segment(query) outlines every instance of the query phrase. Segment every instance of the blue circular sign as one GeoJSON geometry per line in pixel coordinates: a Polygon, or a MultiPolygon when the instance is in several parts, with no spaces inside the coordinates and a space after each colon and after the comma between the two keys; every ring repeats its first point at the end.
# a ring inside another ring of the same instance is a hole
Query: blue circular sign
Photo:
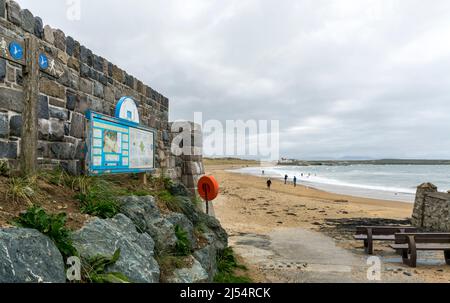
{"type": "Polygon", "coordinates": [[[10,55],[16,60],[22,60],[24,55],[23,47],[18,43],[14,41],[10,43],[9,48],[10,55]]]}
{"type": "Polygon", "coordinates": [[[48,59],[46,55],[41,53],[39,56],[39,64],[40,68],[42,68],[44,70],[48,68],[49,64],[48,59]]]}

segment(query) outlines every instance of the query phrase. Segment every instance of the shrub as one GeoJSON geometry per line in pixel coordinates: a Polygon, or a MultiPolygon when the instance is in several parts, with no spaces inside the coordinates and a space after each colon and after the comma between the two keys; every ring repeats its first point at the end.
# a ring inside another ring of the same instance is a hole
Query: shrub
{"type": "Polygon", "coordinates": [[[83,280],[84,280],[90,283],[130,283],[129,279],[124,274],[117,272],[106,273],[108,267],[113,265],[117,262],[120,257],[120,249],[117,249],[112,257],[107,257],[99,255],[88,259],[83,259],[83,280]]]}
{"type": "Polygon", "coordinates": [[[183,228],[176,224],[175,229],[175,234],[177,238],[176,247],[175,246],[176,254],[179,256],[186,256],[190,255],[191,251],[191,247],[190,242],[188,238],[188,234],[183,228]]]}
{"type": "Polygon", "coordinates": [[[237,262],[236,258],[232,249],[231,248],[227,248],[217,255],[218,274],[215,276],[214,281],[218,283],[250,283],[252,282],[250,278],[245,276],[237,275],[236,276],[235,271],[239,269],[242,270],[247,270],[247,268],[237,262]]]}
{"type": "Polygon", "coordinates": [[[47,236],[53,241],[61,253],[64,257],[77,256],[78,254],[72,243],[70,236],[70,231],[65,227],[66,223],[66,215],[65,213],[54,215],[47,214],[44,209],[36,206],[32,206],[24,213],[19,216],[13,223],[19,227],[35,229],[47,236]]]}

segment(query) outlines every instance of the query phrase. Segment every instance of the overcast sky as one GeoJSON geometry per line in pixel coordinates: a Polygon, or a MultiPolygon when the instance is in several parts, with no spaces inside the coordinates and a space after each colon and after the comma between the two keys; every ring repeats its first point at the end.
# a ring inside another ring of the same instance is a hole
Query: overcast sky
{"type": "Polygon", "coordinates": [[[300,158],[331,158],[354,157],[381,158],[450,158],[450,0],[285,0],[281,1],[257,0],[81,0],[81,21],[69,21],[66,16],[66,0],[18,0],[21,6],[42,17],[45,23],[62,30],[170,98],[170,119],[193,119],[193,111],[203,111],[205,119],[281,120],[281,156],[300,158]]]}

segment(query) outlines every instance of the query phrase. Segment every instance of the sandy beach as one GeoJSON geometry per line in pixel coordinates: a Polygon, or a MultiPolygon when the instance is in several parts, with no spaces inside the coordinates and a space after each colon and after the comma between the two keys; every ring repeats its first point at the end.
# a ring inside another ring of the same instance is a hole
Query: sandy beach
{"type": "MultiPolygon", "coordinates": [[[[368,266],[362,243],[354,241],[352,237],[355,227],[361,225],[408,225],[412,213],[413,205],[408,203],[355,197],[330,193],[302,186],[285,185],[282,181],[274,181],[271,191],[267,190],[264,178],[239,174],[228,171],[252,165],[243,163],[205,161],[207,173],[215,176],[221,187],[220,196],[214,203],[215,214],[230,235],[230,243],[242,260],[249,268],[249,273],[256,282],[372,282],[367,277],[368,266]]],[[[450,282],[450,270],[441,254],[426,253],[424,261],[414,270],[403,265],[399,256],[389,248],[387,243],[376,243],[375,248],[375,256],[381,257],[382,275],[380,282],[450,282]]]]}

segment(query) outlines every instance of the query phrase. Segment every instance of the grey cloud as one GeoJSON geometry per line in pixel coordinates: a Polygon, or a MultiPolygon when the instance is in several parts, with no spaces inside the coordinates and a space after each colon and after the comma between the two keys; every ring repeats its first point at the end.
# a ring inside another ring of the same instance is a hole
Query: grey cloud
{"type": "Polygon", "coordinates": [[[282,145],[281,156],[312,158],[337,158],[351,155],[377,158],[390,157],[450,158],[450,120],[444,113],[450,113],[450,45],[447,38],[450,32],[450,3],[445,0],[426,1],[414,0],[288,0],[282,1],[254,0],[206,1],[159,0],[155,1],[82,0],[82,19],[78,22],[67,21],[65,14],[65,0],[19,0],[20,4],[42,17],[45,23],[58,27],[169,97],[171,101],[171,119],[193,119],[193,111],[204,111],[204,119],[249,119],[280,120],[282,145]]]}

